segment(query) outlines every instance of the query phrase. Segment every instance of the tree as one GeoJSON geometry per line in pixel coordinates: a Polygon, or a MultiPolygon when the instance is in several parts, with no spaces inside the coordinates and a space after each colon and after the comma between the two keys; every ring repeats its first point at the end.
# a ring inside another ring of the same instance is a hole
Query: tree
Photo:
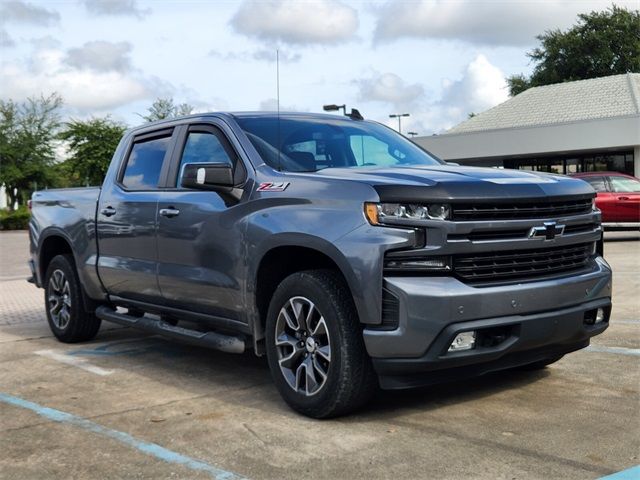
{"type": "Polygon", "coordinates": [[[53,182],[53,173],[51,167],[55,160],[55,139],[60,124],[59,117],[59,110],[62,105],[62,98],[55,93],[47,97],[29,98],[23,103],[0,100],[0,183],[5,185],[12,207],[18,199],[20,204],[24,204],[33,190],[38,187],[44,187],[53,182]],[[13,193],[16,188],[18,193],[13,193]]]}
{"type": "Polygon", "coordinates": [[[92,118],[86,121],[72,120],[66,123],[63,130],[57,137],[61,140],[66,142],[70,156],[59,166],[72,185],[101,185],[115,150],[127,126],[111,120],[108,116],[104,118],[92,118]]]}
{"type": "Polygon", "coordinates": [[[177,105],[174,104],[173,98],[157,98],[147,110],[149,113],[146,115],[140,115],[145,121],[150,122],[191,114],[194,107],[186,103],[184,103],[177,105]]]}
{"type": "Polygon", "coordinates": [[[640,72],[640,11],[623,8],[614,5],[603,12],[592,12],[588,14],[580,14],[576,25],[564,32],[558,29],[546,32],[536,37],[542,44],[526,55],[535,63],[532,75],[528,78],[521,74],[507,78],[511,95],[515,95],[531,87],[631,72],[640,72]]]}

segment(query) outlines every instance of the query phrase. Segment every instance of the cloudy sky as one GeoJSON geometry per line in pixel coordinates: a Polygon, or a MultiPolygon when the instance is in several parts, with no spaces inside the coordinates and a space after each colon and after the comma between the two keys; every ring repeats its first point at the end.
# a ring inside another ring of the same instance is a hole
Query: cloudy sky
{"type": "MultiPolygon", "coordinates": [[[[275,51],[280,51],[280,95],[281,109],[319,112],[325,103],[339,103],[358,108],[364,116],[396,126],[388,117],[391,112],[411,113],[403,123],[403,130],[429,134],[448,128],[466,118],[469,112],[480,112],[508,99],[504,76],[532,70],[525,53],[536,45],[535,36],[547,29],[566,28],[575,22],[577,13],[607,8],[611,2],[596,0],[395,0],[243,0],[155,0],[0,0],[0,98],[22,100],[29,96],[59,92],[65,100],[65,115],[77,118],[108,115],[132,125],[140,123],[140,116],[155,98],[172,96],[178,102],[188,102],[200,110],[270,110],[275,108],[276,85],[275,51]]],[[[617,5],[637,8],[638,0],[616,0],[617,5]]]]}

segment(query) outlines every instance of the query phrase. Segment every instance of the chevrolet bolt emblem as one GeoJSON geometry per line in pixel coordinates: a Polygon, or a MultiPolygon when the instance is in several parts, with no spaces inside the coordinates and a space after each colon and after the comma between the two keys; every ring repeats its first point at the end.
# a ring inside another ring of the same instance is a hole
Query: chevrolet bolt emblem
{"type": "Polygon", "coordinates": [[[544,237],[544,241],[550,241],[555,239],[555,238],[563,235],[565,227],[564,225],[559,225],[555,222],[544,222],[544,225],[531,228],[528,235],[529,238],[535,238],[544,237]]]}

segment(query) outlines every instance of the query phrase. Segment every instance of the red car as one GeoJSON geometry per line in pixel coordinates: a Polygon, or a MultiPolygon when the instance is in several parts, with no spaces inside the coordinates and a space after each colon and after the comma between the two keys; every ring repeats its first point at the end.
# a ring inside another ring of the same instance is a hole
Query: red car
{"type": "Polygon", "coordinates": [[[590,172],[573,174],[573,177],[579,178],[589,183],[597,191],[596,205],[602,212],[602,221],[605,229],[632,230],[640,229],[640,180],[632,176],[617,172],[590,172]]]}

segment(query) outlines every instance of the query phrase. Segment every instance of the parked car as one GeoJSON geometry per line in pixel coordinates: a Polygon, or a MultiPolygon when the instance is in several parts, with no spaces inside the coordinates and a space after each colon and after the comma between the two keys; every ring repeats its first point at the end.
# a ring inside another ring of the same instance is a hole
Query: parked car
{"type": "Polygon", "coordinates": [[[447,165],[388,127],[353,115],[349,118],[315,114],[223,113],[198,115],[148,124],[126,132],[116,151],[101,188],[50,190],[33,193],[30,229],[33,281],[44,289],[47,318],[54,335],[64,343],[93,339],[103,319],[226,352],[239,353],[252,348],[256,355],[266,355],[274,382],[285,401],[300,413],[323,419],[348,412],[368,401],[376,388],[400,389],[472,376],[509,368],[543,368],[568,353],[588,346],[591,338],[607,329],[611,308],[611,269],[601,255],[600,213],[593,208],[594,190],[581,180],[553,175],[447,165]]]}
{"type": "Polygon", "coordinates": [[[573,177],[582,179],[590,184],[597,191],[596,206],[602,213],[603,228],[610,230],[640,230],[640,180],[632,176],[617,172],[590,172],[573,174],[573,177]]]}

